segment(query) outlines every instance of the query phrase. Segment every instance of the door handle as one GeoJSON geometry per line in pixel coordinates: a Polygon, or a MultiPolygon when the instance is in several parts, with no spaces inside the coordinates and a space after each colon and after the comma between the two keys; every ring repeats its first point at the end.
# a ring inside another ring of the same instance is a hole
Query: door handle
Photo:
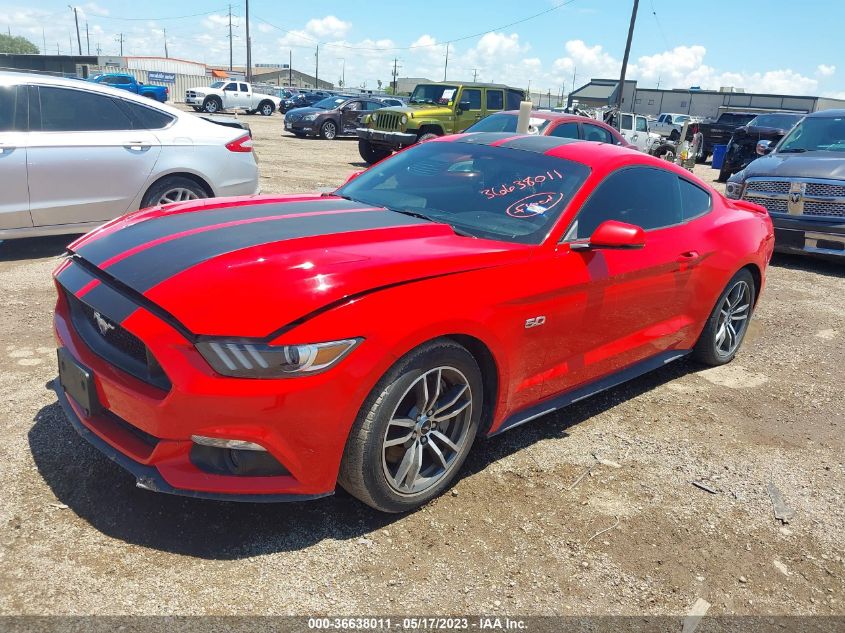
{"type": "Polygon", "coordinates": [[[680,263],[690,263],[695,261],[700,258],[700,254],[696,251],[689,251],[682,253],[678,256],[676,261],[680,263]]]}
{"type": "Polygon", "coordinates": [[[127,149],[134,152],[142,152],[147,150],[150,148],[150,144],[142,141],[131,141],[123,146],[127,149]]]}

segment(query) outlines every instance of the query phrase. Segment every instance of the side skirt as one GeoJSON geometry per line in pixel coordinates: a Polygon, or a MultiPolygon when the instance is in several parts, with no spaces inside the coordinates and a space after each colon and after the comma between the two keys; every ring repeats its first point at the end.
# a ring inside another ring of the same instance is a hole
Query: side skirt
{"type": "Polygon", "coordinates": [[[690,354],[692,350],[670,350],[646,359],[617,372],[596,380],[588,384],[560,394],[516,413],[507,418],[502,425],[487,437],[492,437],[579,401],[587,398],[631,380],[690,354]]]}

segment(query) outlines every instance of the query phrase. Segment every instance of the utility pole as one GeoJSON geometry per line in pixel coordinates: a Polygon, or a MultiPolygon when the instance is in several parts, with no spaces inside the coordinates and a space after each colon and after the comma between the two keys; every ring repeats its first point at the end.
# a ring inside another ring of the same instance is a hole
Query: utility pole
{"type": "Polygon", "coordinates": [[[86,21],[85,25],[86,35],[86,43],[87,55],[91,56],[90,55],[90,39],[88,26],[88,22],[86,21]]]}
{"type": "Polygon", "coordinates": [[[477,69],[475,68],[474,67],[472,71],[473,73],[473,82],[475,83],[477,80],[477,69]]]}
{"type": "Polygon", "coordinates": [[[230,74],[233,69],[233,44],[232,21],[232,7],[229,3],[228,22],[228,28],[229,32],[228,36],[229,40],[229,68],[230,74]]]}
{"type": "Polygon", "coordinates": [[[575,90],[576,75],[577,71],[577,66],[574,66],[573,70],[572,87],[571,92],[574,92],[575,90]]]}
{"type": "Polygon", "coordinates": [[[118,38],[114,41],[118,41],[120,45],[120,57],[123,57],[123,52],[124,34],[120,33],[118,38]]]}
{"type": "Polygon", "coordinates": [[[293,87],[292,74],[292,49],[290,49],[289,52],[289,87],[293,87]]]}
{"type": "Polygon", "coordinates": [[[397,70],[398,58],[394,58],[393,77],[392,88],[392,92],[394,96],[397,94],[397,90],[398,72],[397,70]]]}
{"type": "Polygon", "coordinates": [[[443,81],[447,81],[448,56],[449,58],[449,44],[447,41],[446,48],[446,52],[444,68],[444,76],[443,81]]]}
{"type": "Polygon", "coordinates": [[[251,45],[250,31],[249,8],[249,0],[245,0],[245,33],[247,49],[246,50],[247,56],[246,65],[247,63],[246,74],[246,80],[251,83],[252,79],[252,68],[251,45]]]}
{"type": "Polygon", "coordinates": [[[47,55],[47,52],[46,37],[44,28],[42,26],[42,51],[44,55],[47,55]]]}
{"type": "Polygon", "coordinates": [[[101,49],[99,40],[96,44],[96,51],[98,56],[102,55],[101,54],[101,49]]]}
{"type": "Polygon", "coordinates": [[[622,65],[619,83],[617,89],[618,92],[616,105],[617,109],[617,118],[616,116],[617,129],[621,129],[621,117],[625,78],[632,40],[635,23],[639,0],[634,0],[625,50],[622,65]]]}
{"type": "Polygon", "coordinates": [[[345,76],[345,58],[336,58],[334,59],[342,61],[342,72],[340,80],[340,87],[344,88],[346,87],[345,76]]]}
{"type": "Polygon", "coordinates": [[[552,106],[551,105],[551,89],[548,89],[548,106],[551,111],[552,106]]]}
{"type": "Polygon", "coordinates": [[[163,28],[164,48],[165,54],[165,58],[169,58],[167,43],[166,32],[166,28],[163,28]]]}
{"type": "Polygon", "coordinates": [[[315,63],[315,89],[319,89],[319,44],[316,45],[315,58],[316,62],[315,63]]]}
{"type": "MultiPolygon", "coordinates": [[[[74,14],[76,30],[77,39],[78,43],[78,52],[80,56],[82,55],[81,42],[79,26],[77,8],[74,6],[68,5],[69,8],[71,8],[74,14]]],[[[71,45],[71,51],[72,49],[72,43],[71,45]]]]}

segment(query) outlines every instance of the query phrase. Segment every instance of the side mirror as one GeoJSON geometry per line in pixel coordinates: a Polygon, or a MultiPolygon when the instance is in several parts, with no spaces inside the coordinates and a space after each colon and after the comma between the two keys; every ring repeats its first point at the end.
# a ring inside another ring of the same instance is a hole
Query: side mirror
{"type": "Polygon", "coordinates": [[[762,140],[757,143],[756,147],[756,151],[757,155],[761,156],[766,155],[772,152],[774,148],[771,144],[772,142],[769,140],[762,140]]]}
{"type": "Polygon", "coordinates": [[[645,243],[645,233],[642,227],[614,220],[607,220],[598,226],[587,242],[575,242],[570,245],[573,250],[618,249],[638,249],[643,247],[645,243]]]}

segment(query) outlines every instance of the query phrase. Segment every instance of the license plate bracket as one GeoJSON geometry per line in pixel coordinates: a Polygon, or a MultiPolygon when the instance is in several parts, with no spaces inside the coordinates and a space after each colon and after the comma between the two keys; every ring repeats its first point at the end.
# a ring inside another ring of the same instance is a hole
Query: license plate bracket
{"type": "Polygon", "coordinates": [[[60,384],[65,391],[82,409],[86,417],[97,415],[102,409],[98,399],[92,371],[77,362],[65,348],[59,348],[57,352],[60,384]]]}

